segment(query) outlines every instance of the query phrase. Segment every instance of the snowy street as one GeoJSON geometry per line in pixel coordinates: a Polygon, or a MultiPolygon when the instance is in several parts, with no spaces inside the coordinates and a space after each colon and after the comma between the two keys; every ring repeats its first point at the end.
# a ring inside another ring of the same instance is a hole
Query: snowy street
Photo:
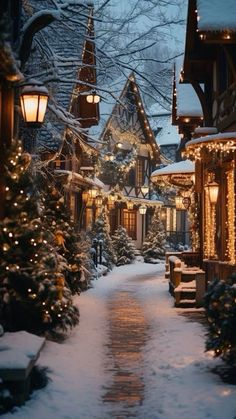
{"type": "Polygon", "coordinates": [[[50,382],[46,388],[35,392],[25,406],[14,410],[14,416],[10,413],[3,415],[4,419],[12,418],[37,419],[101,419],[134,417],[144,419],[232,419],[236,417],[236,387],[222,382],[219,377],[209,370],[222,362],[212,358],[211,354],[204,353],[204,326],[194,321],[188,321],[187,316],[181,315],[182,310],[173,308],[173,301],[168,292],[168,284],[164,276],[164,264],[154,265],[138,262],[115,269],[108,275],[100,278],[94,283],[94,287],[77,298],[80,311],[80,324],[72,332],[71,336],[62,344],[47,342],[38,362],[50,368],[50,382]]]}

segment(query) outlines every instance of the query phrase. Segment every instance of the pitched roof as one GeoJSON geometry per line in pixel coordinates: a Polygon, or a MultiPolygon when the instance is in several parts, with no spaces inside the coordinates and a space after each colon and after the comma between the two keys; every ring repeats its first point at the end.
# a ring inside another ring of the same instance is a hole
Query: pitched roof
{"type": "MultiPolygon", "coordinates": [[[[123,77],[116,80],[112,88],[113,96],[110,95],[110,99],[103,104],[103,100],[101,103],[101,107],[100,111],[101,115],[100,134],[99,131],[95,134],[101,142],[104,136],[111,125],[115,124],[120,121],[121,117],[120,114],[119,109],[125,109],[130,106],[135,106],[142,129],[142,135],[146,142],[150,144],[154,154],[157,159],[161,158],[160,157],[160,151],[158,146],[156,143],[154,134],[152,130],[149,122],[148,117],[144,108],[143,103],[136,79],[134,73],[131,73],[124,83],[123,77]],[[130,92],[131,94],[130,98],[128,97],[130,92]]],[[[92,131],[93,135],[97,129],[97,127],[93,127],[92,131]]]]}
{"type": "MultiPolygon", "coordinates": [[[[36,15],[51,12],[55,14],[55,19],[49,25],[42,29],[34,35],[33,46],[31,53],[24,72],[30,77],[36,78],[42,81],[48,88],[51,98],[50,104],[52,108],[57,108],[56,115],[48,110],[46,122],[40,131],[38,140],[39,144],[52,149],[58,149],[58,142],[62,139],[62,134],[71,116],[68,114],[78,78],[78,73],[82,63],[82,56],[85,40],[91,36],[88,27],[90,22],[92,10],[91,2],[71,1],[64,2],[56,15],[55,3],[51,0],[30,0],[31,10],[27,8],[24,13],[25,25],[27,25],[27,20],[32,19],[32,14],[36,15]],[[63,119],[58,120],[59,113],[63,119]]],[[[73,124],[79,128],[79,124],[75,120],[73,124]]]]}

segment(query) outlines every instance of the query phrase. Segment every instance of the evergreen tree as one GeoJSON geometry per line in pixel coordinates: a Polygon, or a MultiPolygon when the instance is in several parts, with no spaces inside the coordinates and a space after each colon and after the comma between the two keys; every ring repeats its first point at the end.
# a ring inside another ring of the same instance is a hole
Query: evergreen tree
{"type": "Polygon", "coordinates": [[[129,264],[133,262],[135,258],[135,248],[131,238],[129,237],[125,228],[121,226],[119,226],[112,237],[112,242],[116,257],[116,265],[119,266],[129,264]]]}
{"type": "Polygon", "coordinates": [[[152,219],[151,225],[147,235],[143,243],[142,248],[142,252],[145,262],[150,263],[155,263],[156,260],[164,258],[165,254],[166,234],[163,223],[161,221],[159,215],[159,211],[160,210],[156,209],[152,219]]]}
{"type": "Polygon", "coordinates": [[[43,196],[44,205],[43,218],[43,222],[49,232],[50,231],[55,245],[58,252],[64,259],[64,273],[67,284],[73,294],[78,293],[83,290],[87,289],[89,274],[88,272],[85,279],[84,273],[86,270],[82,263],[81,252],[81,241],[79,235],[76,231],[70,217],[70,213],[64,202],[64,198],[60,192],[52,173],[47,168],[47,172],[41,172],[40,177],[40,183],[43,196]]]}
{"type": "Polygon", "coordinates": [[[236,328],[236,275],[234,274],[226,281],[216,279],[210,283],[208,290],[205,296],[205,303],[206,313],[209,325],[208,335],[206,343],[206,350],[213,350],[216,357],[220,356],[230,364],[236,364],[236,336],[235,332],[236,328]]]}
{"type": "Polygon", "coordinates": [[[30,163],[30,156],[22,152],[21,145],[17,142],[13,142],[6,161],[6,194],[5,217],[0,224],[0,320],[5,330],[13,331],[22,329],[32,332],[41,333],[47,330],[66,329],[76,324],[79,318],[78,309],[73,305],[71,292],[66,286],[63,273],[64,261],[54,248],[51,236],[44,227],[41,220],[43,208],[30,163]]]}
{"type": "Polygon", "coordinates": [[[105,210],[103,209],[93,225],[90,235],[92,242],[95,239],[102,244],[102,264],[108,267],[109,270],[111,270],[113,265],[114,264],[116,260],[113,247],[112,245],[112,241],[109,232],[110,228],[108,218],[105,210]]]}

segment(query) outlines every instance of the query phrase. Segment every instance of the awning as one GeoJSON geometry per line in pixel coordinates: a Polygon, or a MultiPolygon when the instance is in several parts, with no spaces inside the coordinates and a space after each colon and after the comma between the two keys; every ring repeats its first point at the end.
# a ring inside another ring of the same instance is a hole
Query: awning
{"type": "Polygon", "coordinates": [[[188,187],[192,186],[195,170],[195,164],[190,160],[184,160],[179,162],[171,164],[163,168],[155,170],[151,175],[151,180],[154,182],[163,182],[168,184],[172,186],[183,187],[188,187]]]}
{"type": "Polygon", "coordinates": [[[193,160],[197,158],[201,158],[201,151],[205,149],[210,152],[214,151],[215,152],[227,152],[236,150],[236,132],[224,132],[226,133],[221,133],[210,135],[203,136],[190,141],[185,144],[185,155],[193,160]]]}

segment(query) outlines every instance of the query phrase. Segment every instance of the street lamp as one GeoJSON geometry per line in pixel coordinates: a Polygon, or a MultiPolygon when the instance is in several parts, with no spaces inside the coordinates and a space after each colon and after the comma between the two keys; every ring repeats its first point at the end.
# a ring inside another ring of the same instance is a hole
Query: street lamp
{"type": "Polygon", "coordinates": [[[217,202],[219,191],[219,184],[213,180],[206,185],[206,188],[208,192],[210,203],[213,205],[215,205],[217,202]]]}
{"type": "Polygon", "coordinates": [[[34,128],[40,127],[44,121],[45,114],[47,106],[49,95],[47,88],[40,82],[35,80],[31,80],[26,84],[22,85],[22,89],[20,95],[20,101],[23,118],[26,123],[30,126],[34,128]]]}
{"type": "Polygon", "coordinates": [[[175,202],[176,210],[177,210],[181,211],[186,210],[186,209],[183,203],[183,197],[181,195],[177,195],[175,198],[175,202]]]}
{"type": "Polygon", "coordinates": [[[86,101],[91,104],[96,104],[100,102],[101,98],[98,94],[97,95],[95,90],[91,91],[86,97],[86,101]]]}
{"type": "Polygon", "coordinates": [[[142,218],[142,242],[143,244],[144,236],[144,221],[145,217],[144,219],[147,209],[148,208],[144,205],[141,205],[139,208],[139,213],[141,214],[142,218]]]}
{"type": "Polygon", "coordinates": [[[127,201],[127,209],[129,210],[133,210],[133,207],[134,205],[132,201],[127,201]]]}
{"type": "Polygon", "coordinates": [[[139,212],[141,215],[145,215],[147,210],[147,207],[145,205],[141,205],[139,208],[139,212]]]}

